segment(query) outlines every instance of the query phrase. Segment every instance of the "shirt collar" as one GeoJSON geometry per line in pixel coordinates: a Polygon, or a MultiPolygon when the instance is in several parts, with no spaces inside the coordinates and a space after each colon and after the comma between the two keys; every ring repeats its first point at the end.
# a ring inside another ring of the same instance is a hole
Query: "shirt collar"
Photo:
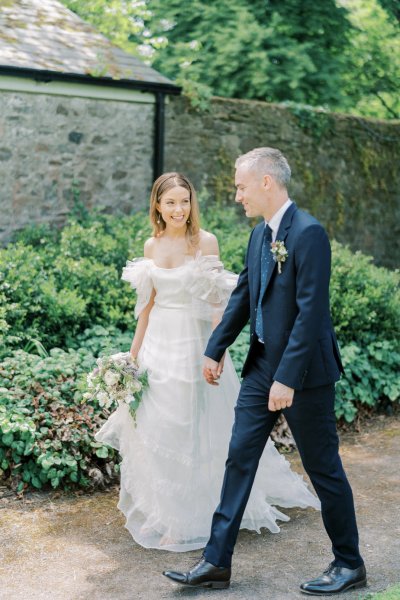
{"type": "Polygon", "coordinates": [[[284,214],[289,207],[292,203],[292,199],[288,199],[281,207],[266,224],[268,224],[271,229],[273,233],[273,236],[276,237],[278,230],[284,214]]]}

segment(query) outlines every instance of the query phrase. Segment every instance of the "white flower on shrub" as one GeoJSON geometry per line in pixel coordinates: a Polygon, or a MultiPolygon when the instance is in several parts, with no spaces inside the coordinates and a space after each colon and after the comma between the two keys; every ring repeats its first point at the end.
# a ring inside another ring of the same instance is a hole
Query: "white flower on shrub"
{"type": "Polygon", "coordinates": [[[120,376],[119,373],[113,372],[115,371],[107,370],[104,376],[104,380],[107,386],[108,387],[112,387],[116,385],[119,381],[120,376]]]}

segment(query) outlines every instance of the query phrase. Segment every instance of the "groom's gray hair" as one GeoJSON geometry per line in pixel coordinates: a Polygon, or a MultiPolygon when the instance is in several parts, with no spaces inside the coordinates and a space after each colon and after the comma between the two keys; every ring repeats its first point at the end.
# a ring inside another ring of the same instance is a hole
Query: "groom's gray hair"
{"type": "Polygon", "coordinates": [[[276,180],[278,184],[286,188],[290,182],[291,174],[291,170],[287,160],[280,150],[269,147],[259,147],[261,148],[256,148],[240,156],[235,163],[235,168],[242,167],[243,166],[249,170],[254,170],[265,175],[267,174],[272,176],[276,180]]]}

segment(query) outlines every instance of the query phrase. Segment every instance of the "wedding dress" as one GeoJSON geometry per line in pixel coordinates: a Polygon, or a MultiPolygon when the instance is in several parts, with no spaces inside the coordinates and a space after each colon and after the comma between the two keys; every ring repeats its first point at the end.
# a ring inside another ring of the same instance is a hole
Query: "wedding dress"
{"type": "MultiPolygon", "coordinates": [[[[214,313],[224,308],[238,278],[224,269],[216,256],[203,256],[199,253],[196,257],[189,257],[183,266],[168,269],[159,267],[150,259],[140,258],[128,262],[122,277],[137,290],[136,318],[148,303],[154,286],[156,292],[155,303],[150,313],[148,325],[138,359],[140,367],[147,370],[149,383],[137,412],[135,426],[126,404],[122,403],[109,418],[97,434],[95,439],[116,448],[122,456],[119,508],[126,517],[126,527],[136,542],[145,547],[179,552],[203,548],[208,540],[212,515],[218,504],[234,416],[234,408],[240,384],[228,352],[219,386],[210,386],[202,378],[203,353],[211,331],[211,320],[214,313]]],[[[262,527],[278,533],[277,520],[288,521],[288,517],[275,507],[320,507],[318,499],[310,492],[301,476],[292,471],[288,462],[269,441],[264,451],[241,526],[259,532],[262,527]]]]}

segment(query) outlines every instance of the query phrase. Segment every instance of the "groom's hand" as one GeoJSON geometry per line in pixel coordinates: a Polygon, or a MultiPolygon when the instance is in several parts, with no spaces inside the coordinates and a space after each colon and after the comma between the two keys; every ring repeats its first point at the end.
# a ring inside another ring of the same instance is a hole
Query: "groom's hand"
{"type": "Polygon", "coordinates": [[[225,358],[225,353],[224,355],[219,363],[208,357],[205,357],[203,368],[203,375],[205,379],[209,384],[214,385],[219,385],[217,381],[222,373],[223,371],[224,362],[225,358]]]}
{"type": "Polygon", "coordinates": [[[291,406],[293,402],[294,389],[287,386],[278,382],[279,381],[274,381],[271,387],[269,396],[268,405],[268,409],[271,411],[277,411],[291,406]]]}

